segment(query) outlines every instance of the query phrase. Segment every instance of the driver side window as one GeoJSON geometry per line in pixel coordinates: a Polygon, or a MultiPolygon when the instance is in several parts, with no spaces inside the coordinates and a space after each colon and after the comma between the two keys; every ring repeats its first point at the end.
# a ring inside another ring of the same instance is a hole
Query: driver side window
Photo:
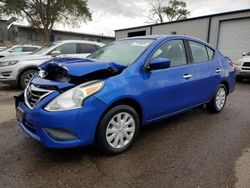
{"type": "Polygon", "coordinates": [[[173,40],[169,41],[160,46],[153,54],[151,58],[151,59],[160,58],[167,58],[171,60],[171,64],[170,67],[174,67],[183,65],[187,64],[187,62],[185,50],[184,44],[182,40],[173,40]]]}

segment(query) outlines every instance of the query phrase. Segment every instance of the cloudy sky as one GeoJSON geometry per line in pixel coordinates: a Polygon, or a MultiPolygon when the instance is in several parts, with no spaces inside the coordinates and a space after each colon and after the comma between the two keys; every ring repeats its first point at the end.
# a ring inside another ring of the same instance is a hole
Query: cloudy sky
{"type": "MultiPolygon", "coordinates": [[[[90,10],[92,13],[93,21],[89,22],[86,24],[81,24],[80,28],[70,29],[68,27],[68,30],[87,33],[102,34],[107,35],[114,36],[114,30],[119,29],[130,27],[138,26],[147,24],[148,20],[147,16],[150,8],[150,4],[151,0],[89,0],[88,3],[90,10]]],[[[188,10],[192,13],[188,17],[194,17],[198,16],[230,11],[250,8],[250,0],[201,0],[186,0],[188,10]]],[[[62,29],[61,27],[57,29],[62,29]]]]}

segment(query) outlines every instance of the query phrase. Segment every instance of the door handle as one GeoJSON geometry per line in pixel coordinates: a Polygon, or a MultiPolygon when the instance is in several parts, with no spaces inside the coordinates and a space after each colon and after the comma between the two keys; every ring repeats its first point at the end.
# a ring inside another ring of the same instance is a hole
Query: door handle
{"type": "Polygon", "coordinates": [[[221,69],[217,68],[216,71],[216,73],[220,73],[221,71],[221,69]]]}
{"type": "Polygon", "coordinates": [[[192,77],[192,75],[190,74],[186,74],[182,77],[185,79],[193,78],[192,77]]]}

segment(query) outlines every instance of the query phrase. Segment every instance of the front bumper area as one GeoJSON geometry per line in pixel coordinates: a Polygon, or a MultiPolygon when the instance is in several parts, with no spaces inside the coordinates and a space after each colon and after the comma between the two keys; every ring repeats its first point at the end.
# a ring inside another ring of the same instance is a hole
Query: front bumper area
{"type": "Polygon", "coordinates": [[[236,76],[242,78],[250,78],[250,67],[238,66],[236,66],[236,76]]]}
{"type": "Polygon", "coordinates": [[[23,99],[23,94],[16,97],[16,108],[23,112],[23,119],[17,122],[21,128],[27,135],[36,140],[42,143],[45,147],[52,148],[70,148],[74,147],[90,145],[94,143],[96,127],[97,127],[99,120],[103,113],[106,108],[106,104],[99,100],[93,96],[89,97],[84,103],[84,107],[77,109],[65,111],[57,112],[49,112],[44,110],[44,107],[54,98],[60,94],[58,92],[54,92],[39,102],[35,108],[31,109],[27,107],[23,99]],[[59,139],[60,135],[71,135],[73,139],[68,139],[60,138],[59,139]],[[48,132],[48,130],[52,130],[52,132],[48,132]],[[60,134],[55,135],[59,131],[60,134]]]}
{"type": "Polygon", "coordinates": [[[17,85],[17,81],[18,82],[16,78],[16,74],[17,73],[13,72],[13,70],[8,67],[0,67],[0,82],[4,83],[5,84],[13,85],[17,85]]]}

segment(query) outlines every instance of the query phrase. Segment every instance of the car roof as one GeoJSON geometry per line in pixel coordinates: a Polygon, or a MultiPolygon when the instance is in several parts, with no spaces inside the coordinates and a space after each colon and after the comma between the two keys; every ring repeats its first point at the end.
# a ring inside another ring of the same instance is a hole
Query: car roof
{"type": "Polygon", "coordinates": [[[160,39],[175,38],[188,38],[193,39],[197,40],[196,39],[200,40],[200,39],[193,37],[185,35],[148,35],[144,36],[139,36],[127,38],[128,39],[160,39]]]}
{"type": "Polygon", "coordinates": [[[29,44],[22,44],[20,45],[14,45],[10,48],[17,47],[23,47],[21,46],[28,47],[35,47],[40,48],[41,46],[29,44]]]}
{"type": "Polygon", "coordinates": [[[141,39],[148,39],[161,40],[172,39],[170,38],[179,39],[183,39],[192,40],[197,42],[202,43],[214,49],[215,48],[208,43],[207,42],[200,39],[192,36],[182,35],[147,35],[145,36],[141,36],[126,38],[125,40],[141,39]]]}
{"type": "Polygon", "coordinates": [[[55,44],[70,43],[80,43],[91,44],[100,46],[104,46],[106,44],[102,43],[93,41],[81,40],[59,40],[54,42],[55,44]]]}

